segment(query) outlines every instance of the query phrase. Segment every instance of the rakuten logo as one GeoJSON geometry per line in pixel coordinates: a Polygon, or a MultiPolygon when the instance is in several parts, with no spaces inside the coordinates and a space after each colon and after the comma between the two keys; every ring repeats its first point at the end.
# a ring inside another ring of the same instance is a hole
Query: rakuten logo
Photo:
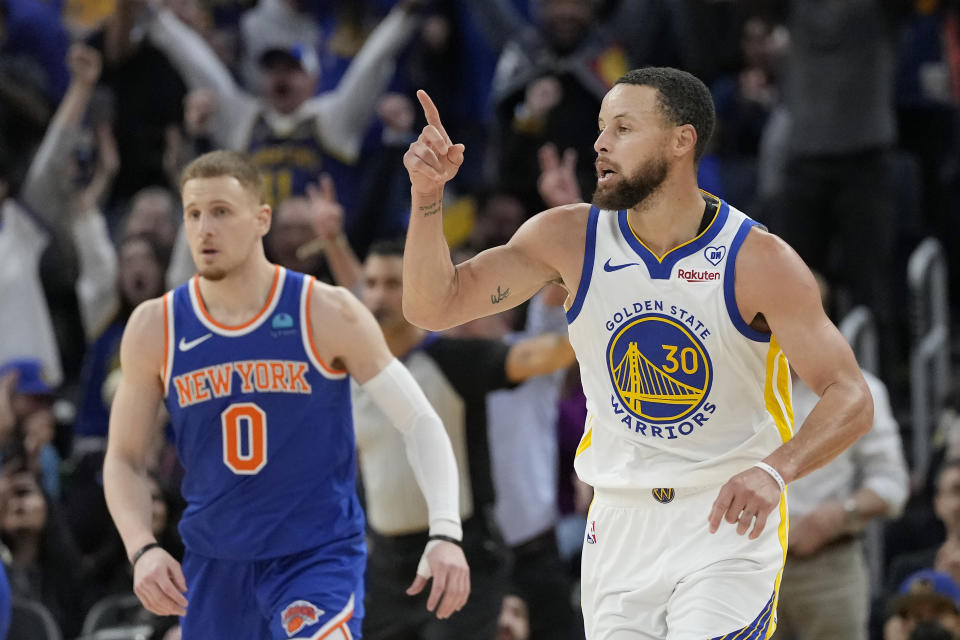
{"type": "Polygon", "coordinates": [[[712,270],[703,270],[703,271],[691,269],[690,270],[680,269],[678,271],[678,277],[689,282],[704,282],[720,280],[720,272],[712,270]]]}

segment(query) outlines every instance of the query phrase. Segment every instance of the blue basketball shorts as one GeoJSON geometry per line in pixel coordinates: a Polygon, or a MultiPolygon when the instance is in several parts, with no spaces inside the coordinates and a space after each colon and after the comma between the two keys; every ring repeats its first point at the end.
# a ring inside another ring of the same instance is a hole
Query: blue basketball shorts
{"type": "Polygon", "coordinates": [[[181,619],[182,637],[186,640],[213,638],[230,638],[234,640],[284,640],[291,639],[360,638],[364,596],[363,578],[366,560],[365,539],[360,535],[295,554],[262,560],[240,561],[209,558],[187,551],[182,565],[188,588],[187,614],[181,619]]]}

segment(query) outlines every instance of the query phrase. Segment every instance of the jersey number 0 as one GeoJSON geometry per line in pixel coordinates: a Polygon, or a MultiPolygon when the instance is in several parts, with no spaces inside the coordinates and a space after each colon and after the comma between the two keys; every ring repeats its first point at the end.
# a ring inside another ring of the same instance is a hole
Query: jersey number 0
{"type": "Polygon", "coordinates": [[[223,441],[223,463],[236,474],[249,475],[258,473],[267,462],[267,429],[265,412],[254,403],[235,403],[226,408],[221,414],[223,441]],[[245,454],[242,447],[244,431],[246,435],[247,446],[245,454]]]}

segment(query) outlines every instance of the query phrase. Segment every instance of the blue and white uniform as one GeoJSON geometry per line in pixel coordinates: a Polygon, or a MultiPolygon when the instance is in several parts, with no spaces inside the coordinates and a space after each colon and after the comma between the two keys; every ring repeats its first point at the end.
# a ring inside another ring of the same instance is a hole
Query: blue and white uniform
{"type": "Polygon", "coordinates": [[[774,336],[753,330],[741,316],[734,295],[735,265],[739,250],[754,221],[716,197],[704,195],[712,222],[695,238],[659,258],[646,248],[628,224],[627,212],[590,210],[581,283],[567,313],[570,339],[579,359],[588,412],[574,467],[582,480],[597,490],[588,521],[583,557],[583,604],[588,640],[737,638],[743,640],[769,637],[775,627],[776,595],[785,555],[787,522],[785,496],[757,541],[736,534],[735,527],[724,523],[716,534],[709,534],[707,517],[721,485],[761,460],[793,435],[789,367],[774,336]]]}
{"type": "Polygon", "coordinates": [[[312,345],[309,312],[312,278],[278,267],[266,305],[252,321],[235,328],[216,322],[205,309],[196,277],[163,297],[165,328],[164,388],[179,455],[186,472],[182,488],[187,505],[179,526],[187,550],[183,565],[187,581],[189,606],[182,625],[185,638],[322,638],[338,628],[345,637],[359,637],[365,556],[363,515],[355,491],[356,458],[347,372],[334,370],[320,359],[312,345]]]}

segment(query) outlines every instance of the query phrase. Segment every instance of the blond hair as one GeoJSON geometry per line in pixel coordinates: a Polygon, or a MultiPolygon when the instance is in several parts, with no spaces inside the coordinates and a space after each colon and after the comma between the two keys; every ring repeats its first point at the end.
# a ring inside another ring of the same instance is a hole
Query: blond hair
{"type": "Polygon", "coordinates": [[[239,183],[257,197],[260,204],[265,203],[265,191],[262,177],[258,168],[245,153],[225,150],[219,150],[202,154],[185,167],[181,175],[180,184],[181,190],[187,181],[193,179],[227,176],[237,179],[239,183]]]}

